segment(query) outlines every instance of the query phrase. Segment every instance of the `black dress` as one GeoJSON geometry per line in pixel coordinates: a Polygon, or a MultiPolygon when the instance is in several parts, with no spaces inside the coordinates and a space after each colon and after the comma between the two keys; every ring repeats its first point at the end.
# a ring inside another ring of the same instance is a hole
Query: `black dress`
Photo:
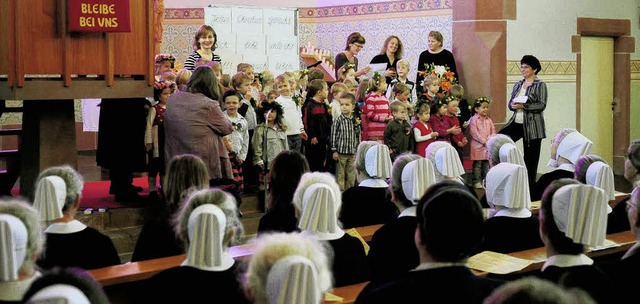
{"type": "Polygon", "coordinates": [[[71,233],[45,233],[46,237],[46,243],[44,255],[36,263],[44,269],[50,269],[55,266],[66,267],[79,267],[88,270],[100,268],[120,264],[121,262],[118,253],[111,239],[95,229],[90,227],[87,227],[80,231],[71,233]]]}
{"type": "Polygon", "coordinates": [[[393,203],[387,198],[387,188],[379,188],[360,186],[354,186],[344,191],[342,197],[342,204],[339,218],[343,225],[343,228],[349,228],[388,223],[397,217],[397,209],[393,203]]]}
{"type": "Polygon", "coordinates": [[[452,266],[450,267],[442,267],[424,270],[419,270],[407,272],[403,276],[376,288],[369,289],[369,285],[359,294],[355,302],[356,304],[361,303],[481,303],[497,287],[503,283],[503,281],[477,276],[472,273],[470,269],[464,266],[452,266]]]}
{"type": "Polygon", "coordinates": [[[369,280],[369,274],[366,257],[366,253],[363,245],[359,239],[345,233],[341,238],[327,241],[333,249],[334,255],[332,270],[334,278],[334,286],[339,287],[364,282],[369,280]]]}
{"type": "Polygon", "coordinates": [[[144,281],[144,294],[146,295],[145,302],[152,303],[238,303],[250,303],[245,296],[240,283],[237,278],[236,264],[230,268],[224,271],[207,271],[188,266],[180,266],[171,268],[163,271],[144,281]]]}
{"type": "Polygon", "coordinates": [[[603,272],[598,268],[592,265],[584,265],[565,267],[560,267],[551,265],[544,269],[539,276],[550,281],[561,284],[567,287],[573,287],[580,288],[587,292],[597,303],[622,303],[618,297],[618,290],[614,288],[613,281],[603,272]]]}
{"type": "Polygon", "coordinates": [[[540,176],[536,182],[531,188],[531,193],[530,191],[532,201],[540,201],[545,189],[554,181],[563,178],[574,178],[574,173],[563,169],[558,169],[546,173],[540,176]]]}
{"type": "Polygon", "coordinates": [[[537,216],[533,215],[527,218],[517,218],[505,216],[495,216],[490,218],[485,221],[485,234],[483,242],[476,252],[491,251],[502,253],[508,253],[531,249],[535,248],[544,247],[539,235],[539,222],[537,216]]]}
{"type": "Polygon", "coordinates": [[[634,278],[640,268],[640,252],[638,252],[636,246],[634,246],[628,251],[634,250],[632,254],[623,259],[612,261],[604,262],[598,266],[608,277],[612,279],[616,287],[615,292],[620,294],[621,298],[628,299],[634,298],[637,293],[637,284],[636,280],[628,278],[634,278]]]}
{"type": "Polygon", "coordinates": [[[173,228],[172,222],[172,214],[167,211],[154,211],[155,219],[151,215],[147,216],[147,221],[143,226],[139,235],[131,260],[132,262],[153,259],[157,258],[173,256],[185,253],[184,244],[177,236],[173,228]]]}
{"type": "Polygon", "coordinates": [[[415,243],[414,237],[417,224],[417,220],[415,216],[402,216],[384,225],[374,233],[369,243],[370,247],[367,257],[372,282],[380,282],[391,279],[403,274],[419,265],[419,255],[415,243]]]}

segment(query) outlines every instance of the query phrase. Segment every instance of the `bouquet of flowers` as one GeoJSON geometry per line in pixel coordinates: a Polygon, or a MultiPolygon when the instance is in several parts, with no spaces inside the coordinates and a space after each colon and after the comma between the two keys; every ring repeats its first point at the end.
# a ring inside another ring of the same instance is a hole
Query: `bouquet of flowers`
{"type": "MultiPolygon", "coordinates": [[[[443,92],[448,92],[451,86],[458,83],[458,81],[454,72],[452,72],[448,66],[436,65],[433,63],[425,64],[425,71],[419,72],[421,76],[427,77],[432,75],[438,77],[441,82],[441,88],[443,92]]],[[[419,85],[423,86],[424,82],[419,85]]]]}

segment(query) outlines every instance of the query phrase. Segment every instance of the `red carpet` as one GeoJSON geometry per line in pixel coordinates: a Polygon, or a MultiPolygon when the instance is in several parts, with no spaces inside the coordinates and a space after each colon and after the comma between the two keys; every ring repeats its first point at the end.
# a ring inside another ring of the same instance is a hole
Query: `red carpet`
{"type": "MultiPolygon", "coordinates": [[[[84,210],[88,208],[92,208],[97,211],[100,208],[105,208],[110,209],[130,207],[143,207],[147,204],[145,200],[137,203],[121,203],[115,202],[115,196],[108,193],[110,184],[108,180],[106,181],[100,181],[86,182],[84,186],[80,206],[80,210],[84,210]]],[[[147,176],[142,177],[134,178],[134,185],[143,187],[144,191],[139,193],[142,197],[148,197],[148,189],[147,176]]],[[[15,196],[19,195],[19,189],[17,188],[12,189],[12,194],[15,196]]]]}

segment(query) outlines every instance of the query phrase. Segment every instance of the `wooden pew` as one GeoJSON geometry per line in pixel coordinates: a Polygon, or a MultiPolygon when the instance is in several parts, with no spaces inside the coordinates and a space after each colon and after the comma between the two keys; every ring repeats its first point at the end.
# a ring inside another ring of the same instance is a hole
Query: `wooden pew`
{"type": "MultiPolygon", "coordinates": [[[[630,231],[612,234],[607,236],[607,239],[618,244],[620,246],[589,252],[586,255],[593,259],[594,258],[610,256],[624,253],[636,243],[636,239],[630,231]]],[[[540,270],[546,260],[546,251],[544,247],[511,253],[509,255],[514,257],[536,261],[527,267],[519,271],[508,275],[523,275],[531,272],[540,270]]],[[[353,303],[359,294],[369,282],[364,282],[356,284],[334,288],[331,293],[344,299],[341,303],[353,303]]],[[[489,273],[471,269],[476,275],[485,276],[489,275],[489,273]]],[[[336,303],[338,302],[324,300],[322,304],[336,303]]]]}
{"type": "MultiPolygon", "coordinates": [[[[133,282],[144,280],[166,269],[178,266],[186,259],[186,254],[155,259],[128,263],[90,270],[91,275],[104,286],[108,286],[133,282]]],[[[250,256],[253,252],[253,247],[249,244],[234,246],[230,247],[229,251],[235,259],[241,259],[250,256]]],[[[373,225],[355,228],[365,241],[369,242],[374,233],[383,225],[381,224],[377,225],[373,225]]]]}
{"type": "MultiPolygon", "coordinates": [[[[166,269],[178,266],[186,259],[186,254],[136,262],[133,262],[96,269],[88,271],[92,276],[105,287],[115,285],[122,284],[144,280],[166,269]]],[[[253,247],[249,244],[244,244],[230,247],[229,251],[235,259],[241,259],[250,256],[253,252],[253,247]]]]}

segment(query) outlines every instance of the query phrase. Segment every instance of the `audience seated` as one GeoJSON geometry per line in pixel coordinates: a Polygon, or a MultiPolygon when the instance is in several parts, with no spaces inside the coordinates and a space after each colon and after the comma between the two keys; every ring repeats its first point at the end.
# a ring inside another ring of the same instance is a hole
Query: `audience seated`
{"type": "Polygon", "coordinates": [[[209,188],[209,177],[206,165],[198,156],[190,154],[176,155],[169,163],[163,184],[156,201],[147,210],[144,215],[144,224],[140,232],[131,260],[138,261],[170,256],[184,253],[183,241],[179,240],[174,230],[172,221],[182,202],[189,192],[209,188]]]}
{"type": "Polygon", "coordinates": [[[478,248],[477,253],[487,250],[502,253],[507,253],[542,247],[544,246],[539,236],[538,216],[533,216],[530,210],[531,204],[526,166],[503,162],[491,167],[486,177],[486,198],[490,207],[485,225],[485,235],[482,245],[478,248]]]}
{"type": "Polygon", "coordinates": [[[627,213],[631,231],[638,241],[635,245],[630,248],[620,260],[603,263],[600,267],[615,283],[616,288],[615,292],[620,294],[620,298],[625,299],[630,299],[635,297],[637,285],[636,280],[632,279],[640,267],[640,208],[638,205],[640,202],[640,186],[634,188],[628,201],[624,203],[627,213]]]}
{"type": "Polygon", "coordinates": [[[571,128],[564,128],[557,133],[551,145],[550,154],[550,160],[548,166],[556,169],[540,176],[536,182],[531,188],[531,197],[532,201],[540,200],[546,188],[553,181],[562,178],[574,178],[575,165],[578,159],[589,152],[593,143],[591,141],[576,130],[571,128]]]}
{"type": "Polygon", "coordinates": [[[512,139],[508,136],[503,134],[498,133],[489,137],[486,143],[487,149],[487,158],[490,163],[490,167],[498,164],[504,162],[525,166],[523,156],[520,150],[516,146],[512,139]]]}
{"type": "Polygon", "coordinates": [[[237,241],[243,233],[242,225],[238,219],[235,200],[233,196],[219,189],[203,189],[192,193],[184,202],[176,217],[175,230],[188,249],[186,259],[182,265],[165,270],[148,279],[145,283],[144,302],[155,303],[191,303],[200,302],[206,299],[212,300],[217,299],[226,303],[248,303],[237,279],[236,269],[237,265],[234,259],[228,252],[229,245],[237,241]]]}
{"type": "Polygon", "coordinates": [[[433,163],[436,169],[435,174],[437,183],[443,180],[453,180],[462,184],[464,183],[461,177],[465,172],[462,163],[456,150],[450,143],[442,141],[435,141],[428,146],[425,153],[427,158],[433,163]]]}
{"type": "Polygon", "coordinates": [[[46,246],[44,254],[37,262],[39,266],[45,269],[49,269],[55,266],[64,267],[79,267],[86,270],[100,268],[113,265],[120,264],[120,259],[117,251],[110,237],[91,227],[75,219],[77,213],[79,209],[82,191],[84,184],[82,176],[69,165],[51,167],[42,171],[38,177],[35,195],[34,206],[41,211],[42,220],[53,222],[44,230],[46,237],[46,246]]]}
{"type": "Polygon", "coordinates": [[[44,239],[38,211],[21,199],[4,197],[0,202],[0,303],[19,303],[34,280],[41,276],[35,265],[35,261],[43,249],[44,239]]]}
{"type": "Polygon", "coordinates": [[[63,268],[55,267],[44,274],[33,282],[25,294],[22,302],[31,304],[42,303],[75,303],[108,304],[110,302],[101,285],[87,272],[79,268],[63,268]]]}
{"type": "Polygon", "coordinates": [[[342,207],[339,218],[343,225],[343,228],[350,228],[378,224],[383,224],[389,222],[397,217],[397,210],[394,205],[388,202],[387,191],[388,185],[386,179],[390,178],[391,164],[391,160],[388,147],[375,141],[362,141],[358,146],[355,157],[356,177],[359,183],[358,185],[345,190],[342,196],[342,207]]]}
{"type": "Polygon", "coordinates": [[[285,150],[276,156],[271,164],[269,182],[269,186],[267,196],[267,213],[260,218],[258,229],[258,235],[267,232],[290,232],[299,231],[297,225],[297,220],[294,207],[292,203],[294,193],[303,174],[310,171],[309,165],[304,155],[295,151],[285,150]]]}
{"type": "Polygon", "coordinates": [[[357,238],[345,233],[339,225],[337,216],[341,206],[341,192],[334,176],[328,173],[312,172],[303,175],[294,195],[293,203],[298,217],[298,227],[305,235],[310,234],[322,241],[326,241],[332,248],[334,253],[332,269],[334,280],[334,284],[338,287],[363,282],[369,280],[369,274],[366,259],[366,253],[362,242],[357,238]]]}
{"type": "Polygon", "coordinates": [[[607,206],[607,211],[608,215],[607,220],[607,234],[615,233],[629,230],[629,224],[626,213],[621,217],[617,214],[612,212],[611,204],[616,204],[614,182],[614,174],[612,169],[602,157],[592,154],[588,154],[579,158],[576,163],[574,177],[579,182],[597,187],[605,191],[606,196],[609,202],[607,206]]]}
{"type": "Polygon", "coordinates": [[[606,211],[607,199],[604,190],[588,185],[584,185],[573,179],[563,178],[552,182],[543,194],[539,216],[540,224],[540,235],[546,248],[547,258],[539,275],[540,277],[560,284],[564,286],[581,288],[586,291],[599,303],[618,303],[617,293],[610,279],[601,271],[593,265],[594,261],[584,254],[591,248],[603,245],[606,234],[606,211]]]}
{"type": "Polygon", "coordinates": [[[322,244],[314,236],[295,233],[265,233],[251,241],[255,250],[248,264],[245,276],[244,285],[245,293],[255,303],[292,304],[303,303],[316,304],[321,303],[323,292],[328,291],[332,286],[331,262],[330,258],[331,254],[330,249],[322,244]]]}
{"type": "Polygon", "coordinates": [[[578,288],[565,288],[555,283],[532,276],[518,279],[504,284],[496,289],[484,300],[483,304],[514,304],[518,303],[537,304],[595,304],[596,302],[584,291],[578,288]]]}
{"type": "Polygon", "coordinates": [[[400,212],[399,216],[392,221],[385,224],[374,233],[369,243],[370,247],[367,257],[372,282],[381,282],[405,273],[419,265],[419,258],[414,239],[415,231],[417,226],[416,215],[416,206],[417,202],[431,184],[435,183],[434,166],[430,161],[416,154],[405,153],[398,156],[394,162],[392,171],[390,188],[391,200],[400,212]]]}
{"type": "Polygon", "coordinates": [[[481,303],[502,281],[474,275],[466,265],[467,259],[481,242],[483,237],[483,216],[482,209],[476,197],[468,191],[466,187],[456,181],[445,180],[430,187],[418,203],[416,210],[418,227],[415,233],[415,241],[420,257],[420,265],[413,270],[376,288],[362,290],[355,303],[413,303],[417,302],[436,303],[481,303]]]}

